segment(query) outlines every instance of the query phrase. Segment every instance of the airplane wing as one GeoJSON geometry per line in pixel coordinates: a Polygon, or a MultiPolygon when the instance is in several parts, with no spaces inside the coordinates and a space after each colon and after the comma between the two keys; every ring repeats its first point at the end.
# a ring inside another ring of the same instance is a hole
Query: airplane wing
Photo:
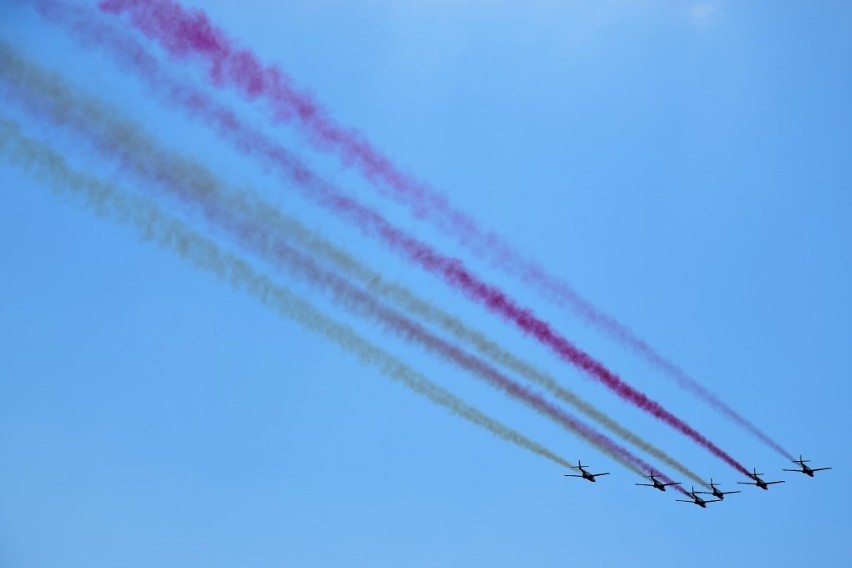
{"type": "Polygon", "coordinates": [[[635,485],[642,486],[654,487],[654,485],[652,484],[639,483],[635,483],[635,485]]]}
{"type": "Polygon", "coordinates": [[[592,474],[593,478],[594,477],[602,476],[609,475],[611,474],[608,472],[604,473],[602,473],[592,474]]]}
{"type": "Polygon", "coordinates": [[[564,476],[573,477],[584,477],[583,475],[571,474],[564,474],[564,476]]]}
{"type": "Polygon", "coordinates": [[[677,499],[675,500],[679,502],[690,503],[695,503],[695,501],[689,500],[683,500],[677,499]]]}
{"type": "Polygon", "coordinates": [[[829,470],[833,468],[830,467],[825,467],[821,468],[814,468],[810,471],[816,472],[817,471],[829,470]]]}
{"type": "Polygon", "coordinates": [[[711,492],[701,491],[697,491],[694,493],[699,494],[714,494],[711,492]]]}
{"type": "Polygon", "coordinates": [[[738,484],[751,485],[759,485],[755,482],[737,482],[738,484]]]}
{"type": "Polygon", "coordinates": [[[679,482],[671,482],[662,484],[664,486],[670,486],[677,485],[681,485],[681,483],[679,482]]]}
{"type": "Polygon", "coordinates": [[[737,493],[741,493],[741,491],[737,490],[738,491],[734,491],[722,492],[723,495],[733,494],[737,493]]]}
{"type": "Polygon", "coordinates": [[[785,481],[773,481],[769,482],[765,482],[766,485],[776,484],[785,483],[785,481]]]}
{"type": "Polygon", "coordinates": [[[720,499],[709,499],[704,501],[706,503],[719,502],[722,500],[720,499]]]}
{"type": "Polygon", "coordinates": [[[804,470],[802,469],[790,469],[782,468],[783,471],[796,472],[804,473],[804,470]]]}

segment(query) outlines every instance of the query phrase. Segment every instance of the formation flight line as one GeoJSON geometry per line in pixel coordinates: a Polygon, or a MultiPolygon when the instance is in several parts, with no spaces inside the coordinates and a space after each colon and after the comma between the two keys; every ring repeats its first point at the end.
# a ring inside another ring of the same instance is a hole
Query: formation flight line
{"type": "Polygon", "coordinates": [[[66,34],[77,45],[103,59],[99,77],[75,77],[72,70],[42,67],[29,57],[27,46],[0,36],[0,158],[57,195],[71,196],[98,214],[136,229],[144,238],[253,297],[272,310],[320,336],[361,363],[519,449],[548,460],[567,477],[604,485],[626,469],[635,486],[678,494],[678,501],[703,508],[749,490],[722,490],[737,483],[766,491],[786,482],[749,469],[734,457],[744,436],[712,440],[713,423],[699,424],[702,414],[687,410],[652,381],[641,385],[619,368],[611,348],[625,348],[655,371],[654,378],[668,378],[715,412],[703,420],[727,419],[797,467],[780,469],[812,478],[831,467],[811,467],[801,454],[798,459],[714,392],[720,385],[700,382],[630,328],[582,297],[550,266],[536,260],[452,204],[449,197],[403,169],[359,131],[342,124],[309,90],[298,86],[281,65],[266,62],[203,11],[172,0],[24,0],[37,15],[66,34]],[[511,426],[479,409],[478,394],[461,397],[467,381],[477,381],[535,413],[511,426]],[[697,445],[740,475],[727,486],[705,476],[685,460],[684,442],[697,445]],[[666,448],[655,443],[639,423],[627,426],[625,413],[634,409],[680,433],[666,448]],[[141,88],[155,118],[142,120],[140,108],[91,86],[117,83],[132,76],[125,88],[141,88]],[[567,311],[615,342],[587,351],[561,316],[567,311]],[[625,404],[606,411],[579,397],[573,389],[580,376],[591,379],[599,394],[625,404]],[[574,455],[589,448],[621,470],[604,471],[561,457],[566,446],[574,455]],[[448,367],[447,375],[435,382],[418,368],[422,360],[448,367]],[[561,427],[556,441],[539,442],[538,420],[561,427]],[[411,355],[401,357],[366,339],[376,332],[411,355]],[[410,228],[412,222],[429,223],[448,239],[438,241],[410,228]],[[386,276],[388,258],[413,277],[396,281],[386,276]],[[522,356],[521,342],[550,358],[534,363],[522,356]],[[356,173],[357,191],[337,172],[340,165],[356,173]],[[208,141],[222,153],[212,158],[197,151],[208,141]],[[196,124],[175,136],[163,124],[196,124]],[[292,284],[311,291],[304,299],[289,291],[292,284]],[[241,170],[223,171],[228,158],[238,160],[241,170]],[[297,143],[277,130],[285,128],[295,131],[297,143]],[[312,305],[315,300],[328,306],[329,316],[312,305]],[[229,178],[253,179],[259,180],[235,185],[229,178]],[[332,223],[334,236],[321,231],[332,223]],[[329,168],[329,155],[341,163],[329,168]],[[502,330],[516,338],[500,340],[502,330]],[[451,293],[434,294],[437,285],[451,293]],[[365,200],[366,188],[377,194],[365,200]]]}
{"type": "MultiPolygon", "coordinates": [[[[710,491],[696,491],[693,486],[689,493],[684,492],[690,500],[678,499],[675,501],[697,505],[705,509],[708,503],[724,501],[726,495],[741,493],[741,491],[722,491],[718,486],[722,484],[714,482],[712,477],[709,482],[710,491]],[[703,498],[698,495],[711,495],[715,498],[709,499],[703,498]]],[[[792,469],[782,468],[783,471],[801,473],[813,478],[815,472],[833,469],[829,467],[812,468],[806,465],[810,460],[806,460],[800,455],[798,460],[790,460],[799,465],[800,469],[792,469]]],[[[736,482],[743,485],[752,485],[764,490],[768,490],[770,485],[785,483],[785,480],[773,481],[765,481],[759,476],[766,475],[755,470],[748,475],[754,480],[749,482],[736,482]]],[[[579,459],[576,469],[580,474],[563,474],[567,477],[572,477],[584,479],[590,482],[597,482],[597,477],[610,475],[610,472],[600,473],[590,473],[579,459]]],[[[656,477],[660,474],[650,471],[646,477],[653,483],[635,483],[635,485],[650,487],[665,492],[667,486],[679,486],[680,482],[662,482],[656,477]]]]}

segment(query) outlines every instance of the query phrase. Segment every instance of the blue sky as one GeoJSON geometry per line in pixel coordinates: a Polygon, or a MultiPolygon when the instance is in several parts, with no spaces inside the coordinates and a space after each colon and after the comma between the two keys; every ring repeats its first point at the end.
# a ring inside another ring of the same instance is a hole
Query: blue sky
{"type": "MultiPolygon", "coordinates": [[[[849,193],[852,8],[848,3],[673,2],[393,2],[223,1],[194,2],[268,61],[276,61],[346,124],[356,127],[407,170],[446,192],[455,203],[568,281],[598,306],[618,317],[788,448],[836,469],[814,480],[778,471],[789,465],[606,337],[475,259],[469,260],[483,275],[515,294],[579,344],[714,439],[741,461],[787,483],[765,493],[750,489],[704,511],[672,502],[673,496],[634,487],[632,474],[528,410],[485,388],[461,371],[354,318],[303,285],[293,288],[476,405],[569,457],[614,474],[595,485],[565,479],[558,467],[487,434],[418,397],[242,294],[142,240],[128,228],[55,197],[20,170],[0,164],[0,394],[0,564],[17,567],[78,566],[295,566],[624,565],[788,564],[798,560],[840,566],[848,556],[847,440],[852,302],[852,197],[849,193]]],[[[43,21],[22,1],[0,7],[0,39],[127,112],[170,147],[203,160],[227,181],[249,185],[379,269],[489,332],[698,471],[731,487],[740,477],[691,443],[631,408],[486,312],[312,205],[179,113],[161,106],[138,81],[97,50],[83,50],[60,28],[43,21]]],[[[407,229],[457,255],[464,252],[390,203],[381,201],[356,177],[285,128],[269,129],[329,178],[362,197],[407,229]]],[[[121,182],[121,172],[67,135],[5,104],[0,116],[20,121],[26,132],[52,143],[78,166],[121,182]]],[[[264,124],[251,107],[217,92],[257,123],[264,124]]]]}

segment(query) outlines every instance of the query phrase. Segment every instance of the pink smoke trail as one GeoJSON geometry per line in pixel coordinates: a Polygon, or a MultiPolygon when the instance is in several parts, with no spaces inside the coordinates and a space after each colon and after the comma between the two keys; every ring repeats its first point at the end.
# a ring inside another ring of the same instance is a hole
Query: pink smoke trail
{"type": "Polygon", "coordinates": [[[227,188],[203,165],[164,148],[143,131],[141,126],[121,116],[118,110],[80,92],[57,76],[29,64],[22,56],[0,42],[0,93],[8,94],[8,99],[21,105],[31,114],[61,125],[65,131],[73,133],[76,145],[87,139],[98,152],[119,162],[121,170],[153,182],[146,190],[163,186],[189,208],[188,214],[194,218],[200,209],[220,225],[234,225],[223,220],[238,219],[241,238],[254,242],[261,238],[296,242],[307,251],[310,258],[318,257],[331,262],[346,276],[366,285],[370,292],[398,304],[430,322],[436,323],[460,340],[469,341],[494,361],[543,386],[588,416],[652,456],[709,489],[701,478],[682,464],[557,384],[554,378],[544,376],[526,364],[516,360],[506,351],[473,332],[460,321],[446,314],[436,319],[441,312],[403,289],[378,285],[381,276],[292,219],[282,215],[276,207],[248,189],[235,190],[227,188]],[[253,231],[244,235],[242,227],[252,227],[253,231]],[[403,296],[409,300],[400,302],[403,296]]]}
{"type": "MultiPolygon", "coordinates": [[[[315,261],[289,245],[279,236],[271,238],[262,223],[258,224],[250,211],[233,206],[240,201],[239,196],[212,191],[202,184],[196,187],[186,185],[180,173],[172,170],[164,152],[141,146],[149,139],[130,123],[124,122],[109,136],[103,139],[96,129],[89,133],[89,123],[80,124],[68,109],[82,102],[90,110],[96,107],[91,101],[74,100],[66,94],[60,94],[61,84],[54,81],[50,85],[53,96],[50,100],[37,101],[41,93],[26,92],[27,86],[13,93],[27,109],[39,117],[71,129],[79,136],[93,137],[95,145],[101,153],[120,162],[124,172],[146,184],[153,182],[163,187],[191,211],[199,212],[210,225],[229,234],[238,245],[264,258],[293,275],[312,284],[312,288],[328,291],[337,303],[360,315],[373,319],[396,336],[424,346],[512,397],[525,403],[540,413],[583,438],[641,476],[654,468],[606,436],[549,401],[543,396],[510,379],[488,364],[426,330],[423,326],[395,311],[334,273],[320,268],[315,261]]],[[[51,164],[52,173],[64,172],[56,177],[87,187],[101,202],[116,193],[81,173],[73,174],[58,165],[64,161],[48,148],[19,135],[17,125],[0,120],[0,148],[10,138],[15,148],[12,152],[30,163],[51,164]]],[[[0,45],[0,81],[8,81],[19,75],[20,63],[0,45]],[[12,70],[10,74],[3,73],[3,69],[12,70]]],[[[146,223],[160,220],[161,215],[150,210],[143,217],[146,223]]],[[[109,111],[101,114],[108,121],[109,111]]],[[[661,479],[670,480],[661,474],[661,479]]]]}
{"type": "Polygon", "coordinates": [[[567,307],[584,320],[603,330],[722,414],[789,459],[793,459],[790,454],[766,434],[686,373],[682,368],[662,355],[633,331],[583,298],[564,280],[548,272],[539,264],[527,258],[499,235],[485,230],[470,216],[452,205],[446,196],[398,169],[391,160],[355,131],[342,126],[312,97],[294,87],[291,80],[279,67],[265,64],[250,50],[242,48],[200,10],[188,10],[172,0],[104,0],[98,5],[103,12],[115,14],[128,13],[132,24],[174,56],[181,59],[197,56],[207,63],[210,77],[215,85],[234,89],[247,100],[264,100],[275,120],[295,121],[318,147],[335,153],[345,165],[355,165],[363,176],[376,184],[380,191],[408,207],[416,217],[429,221],[480,257],[487,258],[495,266],[533,286],[560,307],[567,307]]]}
{"type": "Polygon", "coordinates": [[[444,407],[460,417],[486,429],[502,439],[568,468],[576,467],[554,452],[485,414],[436,384],[401,361],[357,334],[350,327],[333,320],[265,275],[257,271],[242,258],[226,252],[213,241],[200,235],[178,220],[165,214],[150,200],[123,191],[107,182],[69,167],[62,156],[48,147],[21,135],[16,125],[0,118],[0,157],[26,170],[38,180],[60,195],[77,197],[99,215],[107,216],[132,225],[144,240],[155,242],[165,249],[169,249],[192,266],[210,272],[253,297],[282,316],[293,320],[305,329],[323,336],[355,356],[360,362],[374,366],[381,373],[434,403],[444,407]]]}
{"type": "Polygon", "coordinates": [[[446,283],[505,319],[553,350],[561,359],[585,371],[623,399],[679,431],[741,473],[749,473],[746,468],[710,440],[659,404],[625,382],[603,365],[559,334],[530,310],[519,305],[499,289],[482,281],[466,268],[461,261],[443,255],[395,227],[377,212],[370,209],[323,180],[281,145],[241,121],[236,115],[201,92],[173,81],[160,69],[155,59],[136,43],[107,27],[81,16],[81,9],[63,7],[59,2],[40,0],[39,5],[42,13],[65,24],[86,41],[113,51],[125,68],[138,72],[166,101],[213,128],[223,138],[245,154],[260,160],[263,165],[272,169],[304,196],[353,223],[365,234],[379,238],[389,247],[430,272],[442,277],[446,283]]]}
{"type": "MultiPolygon", "coordinates": [[[[209,220],[230,233],[240,246],[270,260],[274,265],[286,269],[290,274],[310,282],[314,290],[323,289],[331,293],[337,302],[358,314],[373,319],[394,335],[423,346],[427,350],[443,357],[512,397],[525,403],[538,412],[585,439],[640,475],[656,469],[608,437],[549,401],[544,396],[510,379],[492,366],[428,331],[421,325],[385,305],[332,272],[321,269],[313,260],[293,248],[280,239],[268,239],[262,226],[231,217],[229,208],[207,200],[201,204],[209,220]]],[[[686,490],[674,486],[686,495],[686,490]]],[[[179,192],[183,188],[173,188],[179,192]]]]}

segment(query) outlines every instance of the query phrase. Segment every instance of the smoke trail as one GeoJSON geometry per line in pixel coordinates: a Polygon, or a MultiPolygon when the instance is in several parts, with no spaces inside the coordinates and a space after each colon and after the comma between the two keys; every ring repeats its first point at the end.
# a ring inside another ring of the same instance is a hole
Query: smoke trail
{"type": "Polygon", "coordinates": [[[279,67],[266,65],[251,51],[241,47],[220,28],[214,25],[203,10],[187,10],[172,0],[104,0],[98,5],[103,12],[115,14],[128,13],[132,24],[148,37],[158,42],[167,52],[180,59],[196,56],[206,62],[212,82],[219,87],[231,87],[247,100],[264,100],[275,120],[295,121],[317,148],[335,153],[344,165],[355,165],[365,178],[375,183],[380,191],[408,207],[417,218],[431,221],[444,235],[450,235],[479,258],[486,258],[493,265],[531,285],[560,307],[567,307],[584,320],[600,328],[639,355],[679,385],[712,406],[716,410],[789,459],[794,459],[785,449],[674,363],[662,355],[636,333],[580,296],[566,281],[546,271],[540,264],[530,260],[498,234],[484,230],[471,216],[454,207],[445,195],[399,170],[389,159],[355,131],[343,127],[311,96],[296,89],[287,75],[279,67]]]}
{"type": "Polygon", "coordinates": [[[309,231],[294,219],[283,216],[273,207],[258,198],[242,193],[230,193],[207,171],[198,164],[182,159],[158,147],[154,141],[140,132],[138,125],[116,118],[114,112],[85,97],[71,95],[68,87],[63,81],[29,68],[9,50],[0,46],[0,59],[18,98],[24,100],[39,113],[47,113],[55,121],[72,127],[78,131],[85,130],[98,139],[99,150],[121,156],[124,165],[142,175],[169,185],[174,194],[203,202],[215,198],[220,202],[217,207],[207,206],[207,214],[221,220],[226,212],[229,217],[251,217],[247,224],[263,227],[263,231],[251,230],[254,239],[260,234],[269,239],[277,233],[295,240],[313,252],[332,262],[349,275],[360,280],[376,293],[441,326],[460,339],[471,342],[494,361],[511,369],[545,387],[562,399],[636,446],[684,474],[697,483],[703,483],[697,475],[662,451],[631,432],[557,383],[553,378],[520,361],[508,352],[478,333],[399,286],[382,282],[381,276],[359,263],[327,241],[309,231]],[[50,97],[50,104],[39,102],[46,96],[50,97]]]}
{"type": "Polygon", "coordinates": [[[189,116],[201,120],[244,154],[257,159],[265,166],[275,171],[303,195],[354,224],[367,235],[379,238],[389,247],[430,272],[443,278],[446,283],[505,319],[552,350],[564,361],[585,371],[624,400],[650,414],[683,434],[741,473],[747,474],[748,470],[710,440],[659,404],[625,382],[602,364],[561,336],[530,310],[517,304],[496,287],[486,284],[466,269],[461,261],[442,255],[430,247],[399,230],[378,213],[366,207],[323,180],[283,147],[239,120],[234,114],[199,91],[174,83],[159,68],[155,60],[136,44],[112,34],[108,29],[85,22],[70,23],[75,32],[89,31],[88,41],[116,51],[116,55],[126,68],[137,71],[166,101],[185,111],[189,116]]]}
{"type": "Polygon", "coordinates": [[[663,451],[626,428],[600,410],[562,386],[551,376],[529,363],[522,360],[478,331],[467,326],[460,320],[422,299],[406,288],[393,282],[385,282],[381,275],[353,258],[343,250],[310,231],[294,219],[281,218],[279,222],[263,222],[264,228],[275,228],[279,233],[296,242],[312,254],[330,262],[348,277],[359,281],[377,296],[390,301],[425,320],[438,326],[459,340],[471,344],[483,355],[496,364],[506,368],[545,388],[561,400],[614,433],[621,438],[681,473],[697,484],[707,487],[703,479],[663,451]]]}
{"type": "MultiPolygon", "coordinates": [[[[650,466],[603,435],[595,431],[536,394],[507,378],[492,368],[441,339],[429,333],[421,326],[384,307],[364,293],[354,288],[333,274],[321,271],[312,261],[281,242],[273,243],[262,230],[229,217],[225,204],[208,198],[202,205],[206,218],[233,235],[239,244],[260,255],[272,259],[277,266],[284,268],[292,275],[310,282],[314,289],[324,289],[330,292],[338,303],[359,314],[374,320],[396,335],[422,345],[428,350],[439,354],[511,396],[524,402],[540,413],[581,437],[629,469],[640,475],[653,470],[650,466]]],[[[122,147],[120,137],[111,147],[118,149],[122,147]]],[[[187,199],[192,197],[181,190],[180,196],[187,199]]],[[[131,139],[138,135],[128,132],[131,139]]],[[[154,178],[163,179],[158,174],[154,178]]]]}
{"type": "MultiPolygon", "coordinates": [[[[0,43],[1,80],[12,85],[13,94],[32,112],[92,137],[101,152],[118,157],[125,169],[168,187],[170,192],[190,205],[193,210],[201,205],[205,216],[218,226],[230,230],[244,245],[293,269],[298,277],[309,277],[313,283],[332,288],[341,303],[365,305],[367,314],[387,325],[390,321],[394,330],[435,350],[504,389],[510,381],[470,359],[459,358],[459,352],[444,342],[437,342],[418,327],[379,306],[367,295],[354,293],[343,281],[321,273],[317,266],[274,238],[279,234],[292,238],[343,268],[345,272],[365,282],[371,289],[436,322],[456,336],[473,343],[498,363],[516,369],[637,446],[701,484],[701,478],[663,452],[634,434],[569,391],[560,387],[554,379],[520,361],[491,341],[399,286],[381,282],[381,276],[362,265],[323,239],[304,228],[298,221],[283,216],[273,207],[250,193],[229,191],[208,171],[198,164],[162,149],[134,123],[117,117],[115,111],[88,97],[71,93],[72,89],[58,77],[35,69],[0,43]]],[[[557,417],[564,426],[565,419],[557,417]]]]}
{"type": "MultiPolygon", "coordinates": [[[[559,384],[552,376],[519,358],[482,334],[446,312],[422,299],[406,288],[396,283],[383,281],[383,276],[356,260],[344,251],[304,227],[297,220],[281,216],[277,219],[268,219],[262,223],[265,229],[272,229],[306,249],[313,255],[330,262],[347,276],[359,281],[377,296],[390,301],[425,320],[438,326],[460,340],[471,344],[482,354],[496,364],[508,369],[545,388],[559,398],[626,441],[678,471],[697,484],[708,486],[699,476],[660,449],[623,426],[603,412],[559,384]]],[[[186,184],[194,184],[188,179],[186,184]]]]}
{"type": "Polygon", "coordinates": [[[210,272],[251,295],[283,316],[294,320],[307,329],[324,336],[356,356],[362,363],[376,366],[381,372],[435,403],[445,407],[459,416],[486,429],[501,438],[567,468],[577,468],[550,450],[484,414],[355,333],[350,327],[337,323],[252,268],[244,261],[221,250],[214,242],[199,235],[177,221],[164,216],[157,207],[147,200],[119,192],[109,184],[70,169],[62,156],[38,143],[20,136],[18,126],[0,119],[0,151],[12,163],[28,170],[42,182],[50,185],[57,192],[72,191],[100,215],[112,217],[122,222],[132,224],[143,237],[173,251],[193,266],[210,272]]]}

